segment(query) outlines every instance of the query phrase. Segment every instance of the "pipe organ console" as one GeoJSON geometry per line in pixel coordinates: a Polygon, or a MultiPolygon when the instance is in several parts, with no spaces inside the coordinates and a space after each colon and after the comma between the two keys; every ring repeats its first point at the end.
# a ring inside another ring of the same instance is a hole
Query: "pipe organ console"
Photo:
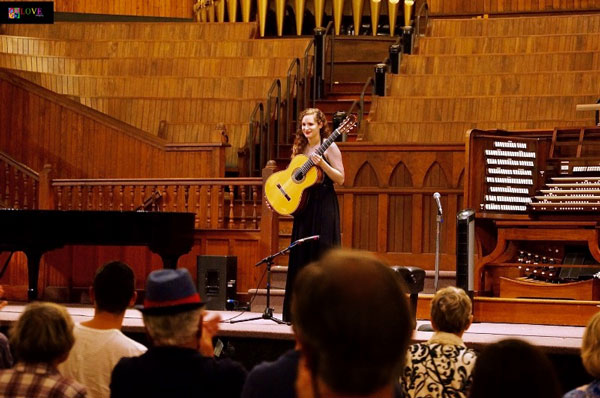
{"type": "Polygon", "coordinates": [[[475,290],[480,295],[510,298],[542,298],[584,300],[600,300],[600,251],[599,247],[600,213],[600,127],[523,131],[485,130],[472,129],[468,132],[465,200],[466,206],[475,210],[476,245],[478,257],[475,267],[475,290]]]}

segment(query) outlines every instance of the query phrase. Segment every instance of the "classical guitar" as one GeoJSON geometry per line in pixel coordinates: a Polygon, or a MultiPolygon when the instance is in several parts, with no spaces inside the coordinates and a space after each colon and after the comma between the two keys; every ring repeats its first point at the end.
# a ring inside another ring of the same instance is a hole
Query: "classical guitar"
{"type": "MultiPolygon", "coordinates": [[[[265,196],[273,210],[282,215],[288,215],[293,213],[301,207],[305,199],[304,191],[319,180],[319,174],[317,168],[309,157],[299,154],[294,157],[286,169],[271,175],[267,180],[265,184],[265,196]]],[[[349,132],[356,124],[356,115],[350,114],[339,126],[314,152],[321,157],[327,149],[335,140],[339,135],[349,132]]]]}

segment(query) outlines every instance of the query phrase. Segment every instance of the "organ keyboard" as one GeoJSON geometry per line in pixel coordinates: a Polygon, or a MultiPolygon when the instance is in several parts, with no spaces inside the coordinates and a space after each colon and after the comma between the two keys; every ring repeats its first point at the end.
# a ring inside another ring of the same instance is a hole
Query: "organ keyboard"
{"type": "MultiPolygon", "coordinates": [[[[476,289],[481,294],[502,297],[501,282],[527,277],[539,281],[541,275],[546,277],[552,274],[552,281],[558,283],[589,279],[600,269],[599,229],[600,225],[600,130],[597,126],[592,128],[519,131],[489,130],[470,130],[468,140],[465,197],[466,206],[475,210],[476,237],[479,257],[476,263],[476,289]],[[539,258],[553,257],[557,264],[533,264],[523,267],[523,253],[539,254],[539,258]],[[585,264],[572,263],[572,259],[585,258],[585,264]],[[586,252],[587,256],[572,256],[573,252],[586,252]],[[563,258],[569,258],[569,265],[562,264],[563,258]],[[528,269],[531,275],[524,274],[524,269],[528,269]]],[[[536,293],[535,289],[543,289],[544,281],[524,285],[527,297],[548,297],[548,292],[536,293]]],[[[560,298],[577,298],[568,296],[568,289],[562,289],[560,298]]]]}

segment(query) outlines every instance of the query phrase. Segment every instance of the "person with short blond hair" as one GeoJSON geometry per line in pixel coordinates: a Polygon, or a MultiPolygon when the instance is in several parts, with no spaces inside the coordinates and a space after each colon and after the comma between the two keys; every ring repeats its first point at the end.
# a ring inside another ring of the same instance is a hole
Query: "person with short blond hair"
{"type": "Polygon", "coordinates": [[[584,331],[581,350],[581,356],[582,362],[586,370],[595,379],[588,384],[579,387],[566,393],[563,398],[596,398],[600,397],[600,312],[597,312],[588,322],[584,331]]]}
{"type": "Polygon", "coordinates": [[[40,398],[44,397],[63,398],[78,398],[85,397],[87,393],[85,387],[77,382],[61,375],[56,366],[66,360],[74,343],[73,322],[65,307],[53,303],[35,302],[26,306],[23,313],[13,327],[10,334],[10,342],[16,356],[17,362],[14,368],[0,371],[0,397],[17,397],[40,398]]]}
{"type": "Polygon", "coordinates": [[[462,333],[468,328],[472,320],[472,305],[471,300],[464,290],[456,287],[449,286],[438,291],[432,299],[430,312],[431,318],[431,322],[436,325],[438,330],[449,333],[462,333]]]}
{"type": "Polygon", "coordinates": [[[413,398],[439,398],[454,397],[465,398],[471,383],[471,374],[475,364],[476,352],[466,347],[462,339],[462,335],[469,327],[472,321],[472,305],[471,300],[464,290],[454,287],[447,287],[438,291],[434,296],[431,303],[431,323],[435,333],[427,342],[411,345],[407,353],[407,358],[401,381],[408,397],[413,398]]]}

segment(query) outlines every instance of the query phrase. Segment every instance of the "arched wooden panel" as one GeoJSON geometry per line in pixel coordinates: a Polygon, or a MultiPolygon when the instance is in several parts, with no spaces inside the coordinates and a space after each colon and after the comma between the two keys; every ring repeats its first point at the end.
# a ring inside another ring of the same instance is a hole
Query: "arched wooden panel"
{"type": "Polygon", "coordinates": [[[356,187],[379,187],[379,182],[377,176],[373,168],[369,162],[365,162],[361,167],[356,174],[353,186],[356,187]]]}
{"type": "MultiPolygon", "coordinates": [[[[353,239],[352,248],[373,251],[377,251],[377,241],[378,219],[374,215],[378,214],[378,200],[377,195],[369,194],[356,194],[354,200],[353,223],[353,239]]],[[[354,181],[354,187],[379,187],[379,182],[377,176],[371,164],[367,160],[360,168],[356,174],[354,181]]]]}
{"type": "Polygon", "coordinates": [[[388,218],[388,230],[387,241],[388,251],[395,252],[410,252],[412,239],[412,217],[413,213],[412,208],[412,195],[390,195],[389,201],[388,218]]]}
{"type": "MultiPolygon", "coordinates": [[[[423,243],[423,252],[435,253],[436,228],[436,220],[437,208],[434,200],[430,194],[423,197],[423,219],[424,223],[422,245],[423,243]]],[[[424,187],[439,188],[451,188],[447,176],[438,162],[434,162],[430,167],[425,176],[424,181],[424,187]]],[[[446,252],[447,246],[447,239],[444,238],[448,236],[449,231],[447,222],[443,222],[441,226],[440,252],[446,252]]],[[[448,210],[448,197],[442,194],[441,199],[442,206],[445,210],[444,219],[453,216],[448,210]]]]}
{"type": "Polygon", "coordinates": [[[393,171],[390,178],[389,185],[391,187],[413,187],[412,176],[410,172],[403,162],[399,162],[393,171]]]}
{"type": "MultiPolygon", "coordinates": [[[[404,194],[406,195],[399,194],[397,195],[390,195],[388,209],[388,221],[387,250],[394,252],[411,252],[413,211],[412,207],[413,201],[412,195],[404,194]]],[[[401,187],[412,188],[413,184],[411,173],[403,162],[399,162],[391,173],[389,183],[389,187],[401,187]]]]}
{"type": "Polygon", "coordinates": [[[425,176],[423,187],[434,187],[445,188],[450,187],[450,185],[446,174],[438,162],[434,162],[430,167],[425,176]]]}
{"type": "Polygon", "coordinates": [[[378,220],[375,215],[378,213],[378,199],[377,195],[356,195],[354,201],[353,228],[353,235],[352,248],[370,251],[377,251],[377,242],[378,220]]]}

